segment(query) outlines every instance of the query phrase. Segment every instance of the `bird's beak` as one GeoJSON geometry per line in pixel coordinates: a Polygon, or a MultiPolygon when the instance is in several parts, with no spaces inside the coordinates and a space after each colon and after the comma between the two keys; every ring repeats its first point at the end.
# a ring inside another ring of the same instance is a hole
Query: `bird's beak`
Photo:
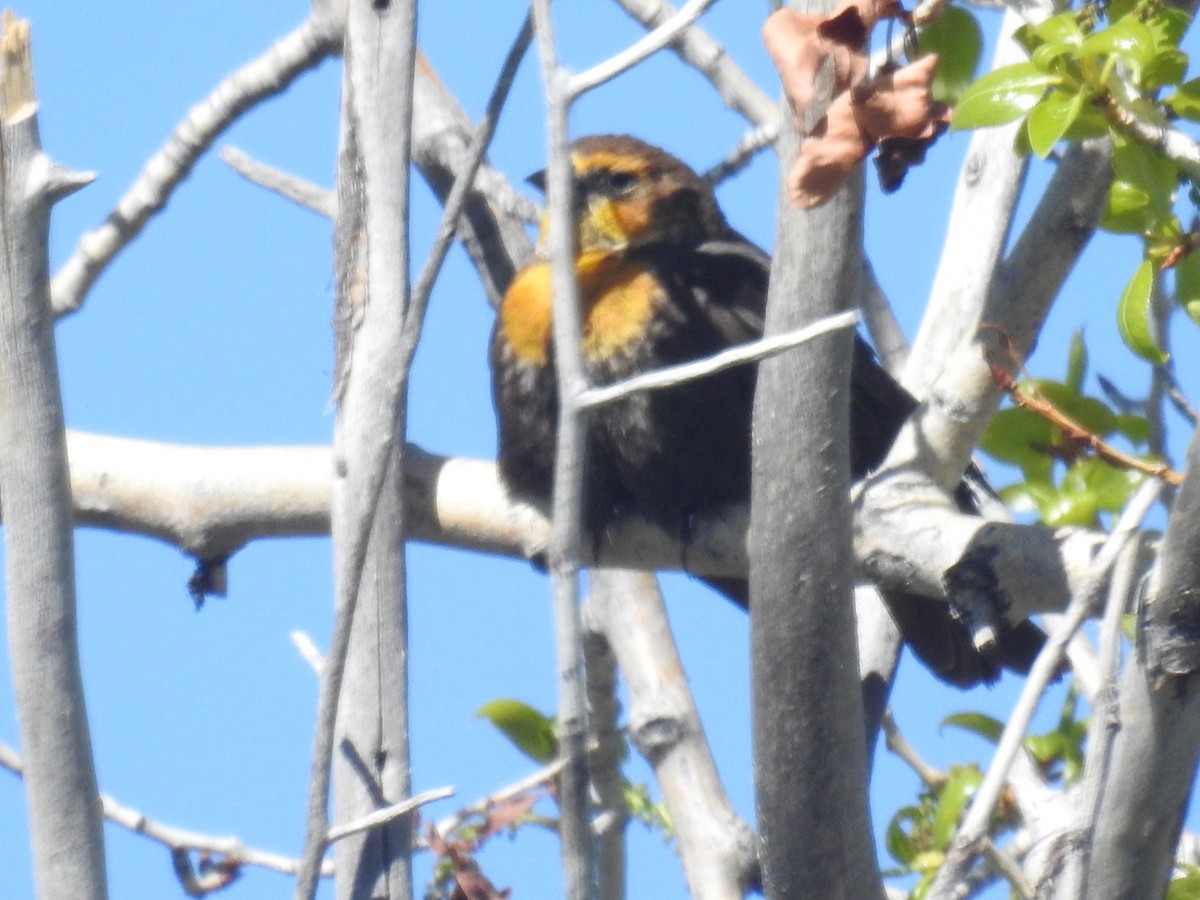
{"type": "Polygon", "coordinates": [[[527,183],[535,187],[544,194],[546,187],[546,170],[544,169],[530,175],[525,179],[527,183]]]}

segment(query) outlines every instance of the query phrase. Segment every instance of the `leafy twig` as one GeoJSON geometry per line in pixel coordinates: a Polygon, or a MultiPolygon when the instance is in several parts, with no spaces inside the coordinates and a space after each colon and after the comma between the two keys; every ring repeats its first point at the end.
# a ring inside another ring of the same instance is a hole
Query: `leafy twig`
{"type": "Polygon", "coordinates": [[[1175,487],[1182,483],[1183,475],[1162,462],[1150,461],[1133,456],[1115,448],[1067,414],[1041,393],[1017,356],[1012,340],[999,326],[984,324],[981,328],[998,333],[1009,359],[1028,380],[1023,384],[1019,384],[1005,365],[989,358],[988,362],[994,382],[1008,394],[1017,405],[1029,410],[1061,429],[1070,441],[1089,448],[1100,457],[1114,466],[1140,472],[1159,479],[1175,487]]]}

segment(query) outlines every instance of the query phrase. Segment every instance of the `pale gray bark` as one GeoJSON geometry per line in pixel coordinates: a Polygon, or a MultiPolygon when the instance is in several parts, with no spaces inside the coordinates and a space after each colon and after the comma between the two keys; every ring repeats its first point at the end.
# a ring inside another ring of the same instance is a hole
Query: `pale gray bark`
{"type": "Polygon", "coordinates": [[[40,149],[28,24],[6,15],[1,38],[3,106],[0,110],[0,483],[3,487],[7,629],[18,723],[25,759],[25,780],[36,890],[45,900],[101,900],[108,897],[101,806],[93,761],[78,649],[71,497],[52,316],[49,303],[48,242],[49,216],[53,201],[84,181],[52,165],[40,149]]]}
{"type": "Polygon", "coordinates": [[[1119,728],[1113,744],[1109,776],[1095,817],[1087,892],[1088,898],[1160,898],[1165,892],[1200,756],[1200,695],[1197,691],[1200,653],[1194,625],[1200,613],[1197,602],[1200,597],[1200,439],[1193,438],[1188,454],[1187,475],[1170,515],[1159,562],[1138,617],[1142,625],[1134,654],[1125,667],[1119,686],[1119,728]]]}
{"type": "Polygon", "coordinates": [[[756,839],[750,828],[738,817],[723,789],[686,678],[654,576],[646,572],[598,569],[591,573],[592,591],[587,608],[589,624],[603,632],[625,677],[630,697],[629,728],[632,741],[653,768],[678,838],[678,849],[691,896],[700,900],[739,900],[758,880],[756,839]]]}
{"type": "MultiPolygon", "coordinates": [[[[322,672],[304,849],[295,897],[312,898],[326,841],[330,770],[336,734],[344,760],[342,797],[351,803],[351,810],[337,810],[342,819],[404,799],[408,792],[407,700],[402,483],[407,370],[404,351],[409,301],[408,191],[416,25],[416,0],[381,3],[357,0],[349,5],[344,58],[342,139],[339,154],[338,189],[339,216],[335,241],[337,287],[338,361],[335,392],[339,405],[334,444],[334,480],[331,506],[335,580],[335,628],[322,672]],[[378,698],[346,694],[351,709],[334,730],[343,685],[359,687],[373,675],[388,680],[378,685],[378,698]],[[383,615],[384,606],[393,607],[381,621],[365,623],[349,673],[353,681],[343,680],[357,613],[370,620],[383,615]]],[[[335,858],[340,897],[410,897],[409,843],[404,818],[335,858]]]]}
{"type": "MultiPolygon", "coordinates": [[[[800,351],[761,363],[755,408],[750,540],[752,694],[756,791],[764,891],[768,898],[826,897],[863,899],[884,896],[877,865],[866,790],[868,770],[854,618],[849,455],[849,384],[852,335],[838,332],[808,344],[800,351]]],[[[766,319],[767,334],[789,330],[809,320],[851,307],[857,302],[862,261],[861,177],[857,177],[827,205],[804,213],[790,208],[781,174],[776,245],[766,319]]],[[[777,148],[784,174],[794,158],[800,139],[786,127],[777,148]]],[[[821,5],[801,5],[802,12],[822,11],[821,5]]]]}

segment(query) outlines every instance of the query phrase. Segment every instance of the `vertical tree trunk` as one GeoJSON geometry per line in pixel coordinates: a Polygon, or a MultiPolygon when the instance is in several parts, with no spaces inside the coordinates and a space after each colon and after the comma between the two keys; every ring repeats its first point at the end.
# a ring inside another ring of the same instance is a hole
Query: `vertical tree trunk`
{"type": "Polygon", "coordinates": [[[1088,898],[1157,898],[1163,896],[1172,872],[1174,856],[1200,756],[1200,699],[1197,695],[1200,649],[1196,627],[1200,614],[1200,441],[1195,436],[1188,453],[1187,476],[1173,506],[1149,596],[1139,618],[1144,620],[1136,650],[1126,664],[1119,688],[1119,727],[1113,747],[1108,779],[1096,817],[1085,890],[1088,898]]]}
{"type": "MultiPolygon", "coordinates": [[[[401,510],[402,479],[397,476],[399,466],[392,463],[376,511],[349,649],[336,734],[334,765],[335,810],[340,821],[353,820],[411,795],[408,739],[407,618],[405,587],[404,531],[401,510]]],[[[411,868],[412,818],[406,815],[384,826],[340,840],[335,851],[336,892],[339,900],[411,897],[411,868]]]]}
{"type": "Polygon", "coordinates": [[[81,184],[50,165],[40,148],[33,88],[28,24],[5,13],[0,49],[3,54],[3,107],[0,111],[0,480],[6,551],[6,596],[9,640],[19,727],[25,758],[24,776],[31,823],[35,881],[39,897],[54,900],[107,898],[101,811],[88,728],[78,650],[71,499],[62,407],[48,288],[48,227],[51,202],[81,184]]]}
{"type": "MultiPolygon", "coordinates": [[[[845,898],[855,900],[883,896],[871,831],[867,792],[868,768],[856,646],[849,496],[849,385],[852,335],[843,330],[808,343],[800,350],[765,361],[760,367],[754,417],[754,454],[750,538],[752,684],[755,776],[764,888],[767,898],[845,898]]],[[[788,207],[781,177],[777,237],[766,322],[768,336],[856,305],[861,263],[861,178],[856,178],[827,205],[804,213],[788,207]]],[[[782,171],[786,173],[799,147],[796,132],[786,127],[778,145],[782,171]]]]}

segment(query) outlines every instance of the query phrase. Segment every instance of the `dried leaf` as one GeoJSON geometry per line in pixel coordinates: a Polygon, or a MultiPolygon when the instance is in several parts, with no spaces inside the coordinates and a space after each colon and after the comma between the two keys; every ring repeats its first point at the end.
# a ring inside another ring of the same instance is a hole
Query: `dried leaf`
{"type": "Polygon", "coordinates": [[[811,137],[802,144],[797,159],[788,176],[789,203],[800,208],[811,208],[827,202],[846,182],[854,170],[872,149],[873,142],[860,128],[855,118],[849,93],[844,93],[836,97],[811,137]]]}
{"type": "Polygon", "coordinates": [[[847,45],[837,40],[844,28],[829,26],[832,36],[826,37],[821,32],[822,26],[840,17],[837,13],[828,20],[814,15],[804,15],[788,9],[781,9],[769,16],[763,26],[764,43],[780,75],[782,85],[797,120],[801,120],[814,95],[817,74],[826,59],[831,60],[833,71],[833,91],[836,95],[862,78],[867,68],[867,58],[859,49],[862,41],[847,45]]]}
{"type": "Polygon", "coordinates": [[[480,840],[503,831],[526,815],[541,797],[540,792],[531,791],[492,805],[487,814],[484,827],[480,836],[480,840]]]}
{"type": "Polygon", "coordinates": [[[931,88],[937,65],[937,56],[931,54],[899,69],[883,71],[869,83],[859,84],[851,91],[855,116],[861,128],[875,141],[890,137],[917,138],[930,138],[948,123],[950,114],[947,106],[933,100],[931,88]]]}

